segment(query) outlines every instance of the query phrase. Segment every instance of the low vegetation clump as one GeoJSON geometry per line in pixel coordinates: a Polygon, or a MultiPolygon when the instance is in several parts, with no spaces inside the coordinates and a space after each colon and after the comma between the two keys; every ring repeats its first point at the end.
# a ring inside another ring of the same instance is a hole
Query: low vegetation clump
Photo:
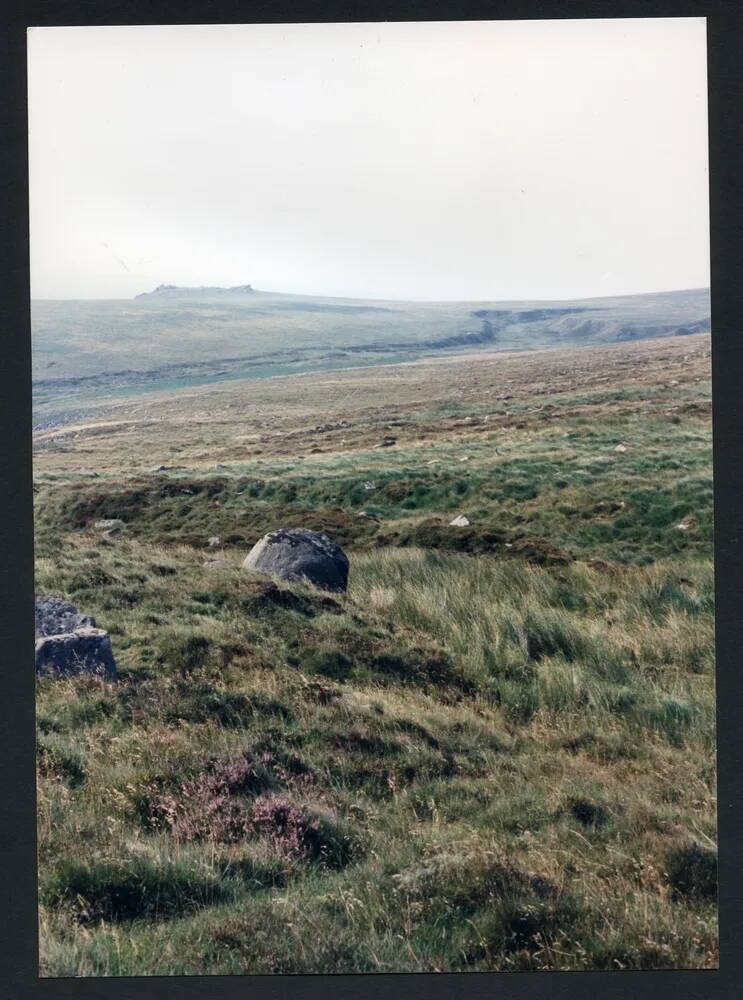
{"type": "MultiPolygon", "coordinates": [[[[41,971],[50,976],[701,968],[717,965],[713,592],[710,423],[694,406],[708,398],[708,383],[684,372],[706,371],[691,348],[667,342],[651,365],[612,368],[612,353],[587,352],[582,384],[567,384],[566,361],[540,361],[550,400],[525,381],[495,433],[473,423],[496,411],[486,362],[449,381],[447,397],[422,399],[399,383],[385,423],[399,420],[397,445],[377,450],[368,443],[385,374],[370,376],[355,404],[346,396],[347,426],[322,432],[322,453],[305,433],[306,411],[323,412],[325,388],[303,379],[307,391],[274,451],[215,474],[199,465],[187,421],[169,440],[192,465],[171,475],[106,466],[106,434],[94,438],[100,476],[69,473],[70,452],[42,451],[38,464],[37,587],[75,603],[109,631],[119,667],[117,681],[91,676],[37,680],[41,971]],[[247,550],[265,531],[283,524],[323,529],[344,545],[352,563],[347,595],[271,580],[239,568],[247,550]],[[120,517],[127,526],[109,542],[93,527],[103,517],[120,517]],[[448,524],[460,512],[471,526],[448,524]]],[[[77,443],[80,464],[92,457],[84,434],[77,443]]]]}

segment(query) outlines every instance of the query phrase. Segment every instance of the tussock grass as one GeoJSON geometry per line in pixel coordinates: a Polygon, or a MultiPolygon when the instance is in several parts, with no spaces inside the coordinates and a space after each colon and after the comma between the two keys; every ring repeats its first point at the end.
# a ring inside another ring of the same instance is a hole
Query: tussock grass
{"type": "MultiPolygon", "coordinates": [[[[88,542],[74,537],[67,542],[63,574],[49,566],[50,579],[75,581],[94,563],[118,582],[137,564],[143,577],[138,604],[119,606],[121,679],[115,684],[93,679],[39,682],[41,866],[46,972],[116,973],[665,967],[714,963],[716,937],[710,846],[714,841],[713,707],[711,565],[674,560],[607,573],[582,563],[553,568],[488,557],[408,549],[359,554],[354,561],[351,590],[328,610],[325,596],[304,587],[290,588],[298,603],[258,599],[261,583],[228,567],[223,599],[207,606],[192,599],[203,585],[198,554],[187,548],[168,550],[173,575],[150,570],[167,556],[129,541],[94,558],[88,542]],[[244,832],[235,840],[224,809],[250,803],[275,795],[298,832],[317,816],[317,849],[290,847],[302,834],[244,832]],[[153,805],[197,809],[201,831],[187,851],[175,827],[151,822],[153,805]],[[264,777],[241,791],[212,781],[215,769],[248,753],[264,777]],[[311,954],[297,939],[311,929],[327,943],[311,954]]],[[[109,625],[106,591],[89,608],[109,625]]]]}

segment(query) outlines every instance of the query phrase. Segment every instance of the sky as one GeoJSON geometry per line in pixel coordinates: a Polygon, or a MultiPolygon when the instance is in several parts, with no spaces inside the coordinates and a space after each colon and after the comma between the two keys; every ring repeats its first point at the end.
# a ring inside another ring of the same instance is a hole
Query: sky
{"type": "Polygon", "coordinates": [[[258,289],[320,295],[435,300],[558,299],[702,287],[709,283],[706,30],[704,18],[549,21],[31,28],[28,35],[31,276],[33,298],[128,298],[161,284],[229,286],[250,283],[258,289]]]}

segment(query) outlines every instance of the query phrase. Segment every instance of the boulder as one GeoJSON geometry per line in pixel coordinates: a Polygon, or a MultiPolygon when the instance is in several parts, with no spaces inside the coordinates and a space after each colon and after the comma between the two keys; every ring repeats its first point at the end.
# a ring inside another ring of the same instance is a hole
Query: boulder
{"type": "Polygon", "coordinates": [[[450,526],[461,527],[466,527],[470,525],[470,521],[466,516],[462,515],[457,515],[449,524],[450,526]]]}
{"type": "Polygon", "coordinates": [[[59,598],[39,594],[35,604],[35,624],[36,640],[35,655],[36,673],[43,675],[66,676],[82,673],[99,674],[111,679],[116,676],[116,665],[108,633],[97,626],[94,618],[80,613],[75,606],[59,598]]]}
{"type": "Polygon", "coordinates": [[[74,631],[52,635],[44,636],[36,640],[35,653],[36,673],[40,675],[68,676],[84,673],[100,674],[112,680],[116,675],[116,666],[108,634],[105,630],[93,627],[82,627],[74,631]]]}
{"type": "Polygon", "coordinates": [[[289,581],[305,581],[330,592],[344,592],[347,588],[349,561],[342,549],[324,534],[306,529],[291,528],[278,530],[265,535],[253,548],[243,562],[243,568],[265,573],[289,581]]]}
{"type": "Polygon", "coordinates": [[[35,630],[36,638],[70,632],[85,627],[96,627],[96,622],[93,617],[81,614],[75,606],[65,600],[51,596],[38,595],[35,602],[35,630]]]}

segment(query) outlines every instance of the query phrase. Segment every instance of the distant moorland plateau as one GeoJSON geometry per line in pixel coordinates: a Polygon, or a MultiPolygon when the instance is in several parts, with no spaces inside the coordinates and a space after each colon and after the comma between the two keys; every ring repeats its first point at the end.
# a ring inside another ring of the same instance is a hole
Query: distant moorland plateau
{"type": "Polygon", "coordinates": [[[162,286],[129,300],[34,300],[32,308],[35,425],[48,426],[74,419],[112,397],[205,384],[230,379],[256,378],[384,363],[397,363],[445,354],[481,350],[508,351],[609,344],[710,331],[709,289],[702,289],[567,301],[415,302],[350,299],[295,295],[255,290],[248,284],[230,288],[162,286]]]}

